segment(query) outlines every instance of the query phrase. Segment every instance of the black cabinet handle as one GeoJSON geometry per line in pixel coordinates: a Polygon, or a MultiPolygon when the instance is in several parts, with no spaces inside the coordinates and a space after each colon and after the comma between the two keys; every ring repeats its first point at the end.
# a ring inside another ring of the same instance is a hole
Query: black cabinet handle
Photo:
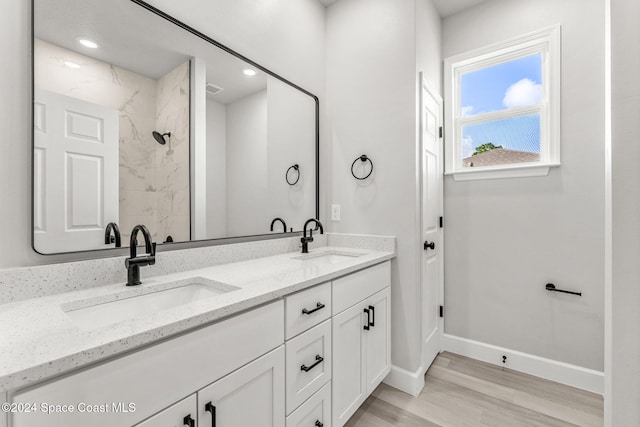
{"type": "Polygon", "coordinates": [[[216,427],[216,407],[212,404],[211,400],[205,404],[205,411],[210,412],[212,418],[211,427],[216,427]]]}
{"type": "Polygon", "coordinates": [[[189,426],[190,427],[195,427],[195,420],[191,417],[190,413],[189,415],[185,416],[183,420],[183,425],[189,426]]]}
{"type": "Polygon", "coordinates": [[[316,355],[315,358],[316,361],[310,366],[308,368],[305,364],[301,365],[301,370],[307,372],[314,368],[315,367],[322,362],[323,362],[324,358],[319,355],[316,355]]]}
{"type": "Polygon", "coordinates": [[[325,305],[319,302],[318,302],[315,309],[309,310],[308,310],[305,308],[302,309],[302,314],[310,315],[311,314],[325,307],[325,305]]]}
{"type": "Polygon", "coordinates": [[[318,420],[316,420],[315,425],[315,427],[323,427],[323,423],[318,420]]]}
{"type": "Polygon", "coordinates": [[[364,330],[370,330],[370,324],[371,326],[370,319],[370,313],[369,309],[365,308],[363,312],[367,314],[367,323],[364,327],[364,330]]]}
{"type": "Polygon", "coordinates": [[[369,309],[371,313],[371,319],[370,325],[371,327],[375,327],[375,307],[370,305],[369,308],[369,309]]]}
{"type": "Polygon", "coordinates": [[[435,248],[435,242],[431,242],[425,241],[423,246],[424,250],[432,249],[433,251],[435,248]]]}

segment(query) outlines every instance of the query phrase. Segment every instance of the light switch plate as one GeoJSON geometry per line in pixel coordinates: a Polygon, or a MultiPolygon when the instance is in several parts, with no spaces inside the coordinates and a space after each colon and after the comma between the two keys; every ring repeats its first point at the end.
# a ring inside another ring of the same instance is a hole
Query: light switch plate
{"type": "Polygon", "coordinates": [[[341,206],[337,204],[332,204],[331,207],[331,220],[334,221],[340,221],[341,219],[341,206]]]}

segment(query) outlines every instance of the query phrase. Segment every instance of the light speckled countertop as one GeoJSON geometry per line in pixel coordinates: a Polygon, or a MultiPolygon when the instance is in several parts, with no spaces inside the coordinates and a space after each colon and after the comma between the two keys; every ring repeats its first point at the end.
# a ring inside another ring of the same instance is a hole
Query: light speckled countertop
{"type": "Polygon", "coordinates": [[[145,345],[170,336],[175,335],[282,297],[286,295],[393,258],[396,253],[390,252],[340,247],[323,247],[309,251],[313,253],[330,251],[358,253],[362,255],[344,260],[334,264],[299,260],[300,253],[295,252],[176,273],[145,279],[144,267],[142,271],[143,284],[135,289],[126,287],[121,283],[20,301],[0,306],[0,392],[14,390],[145,345]],[[85,325],[79,325],[66,314],[62,307],[68,308],[90,300],[92,304],[128,297],[132,293],[144,293],[154,288],[164,288],[163,284],[194,277],[199,277],[234,286],[239,289],[166,310],[93,329],[87,329],[85,325]]]}

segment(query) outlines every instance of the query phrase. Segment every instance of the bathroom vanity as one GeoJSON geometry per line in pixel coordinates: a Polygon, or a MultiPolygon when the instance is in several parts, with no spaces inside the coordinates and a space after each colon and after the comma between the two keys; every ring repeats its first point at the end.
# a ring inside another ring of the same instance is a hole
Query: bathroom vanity
{"type": "Polygon", "coordinates": [[[390,259],[394,257],[393,245],[388,251],[325,246],[304,255],[294,252],[155,277],[132,290],[122,283],[30,299],[1,306],[0,321],[13,328],[30,318],[31,327],[22,327],[22,332],[3,329],[2,353],[7,365],[0,370],[0,383],[11,409],[6,421],[10,427],[53,425],[68,426],[242,426],[342,426],[390,371],[390,259]]]}

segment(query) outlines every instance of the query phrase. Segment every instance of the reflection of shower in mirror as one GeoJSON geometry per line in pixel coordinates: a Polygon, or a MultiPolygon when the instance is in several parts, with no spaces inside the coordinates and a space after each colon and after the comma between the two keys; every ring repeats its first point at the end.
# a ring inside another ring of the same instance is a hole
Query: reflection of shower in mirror
{"type": "Polygon", "coordinates": [[[162,133],[155,131],[153,131],[152,134],[155,139],[159,144],[164,145],[166,144],[166,141],[165,136],[171,137],[171,132],[162,133]]]}

